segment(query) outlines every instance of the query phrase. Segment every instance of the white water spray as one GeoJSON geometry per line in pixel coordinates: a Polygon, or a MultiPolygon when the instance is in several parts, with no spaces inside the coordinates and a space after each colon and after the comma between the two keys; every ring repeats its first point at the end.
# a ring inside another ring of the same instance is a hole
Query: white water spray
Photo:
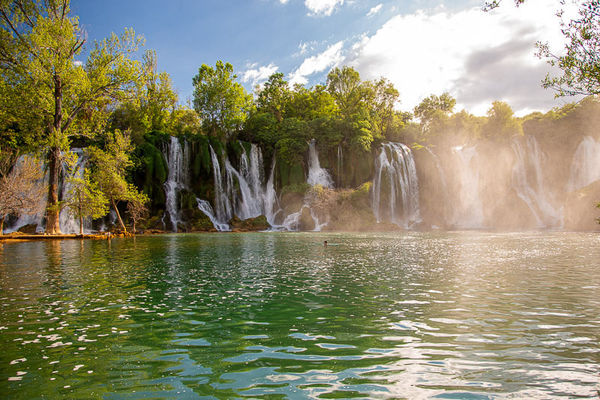
{"type": "Polygon", "coordinates": [[[386,221],[407,228],[421,221],[419,203],[419,189],[415,163],[410,149],[402,143],[383,143],[379,154],[375,161],[375,176],[372,191],[372,205],[374,214],[378,222],[386,221]]]}

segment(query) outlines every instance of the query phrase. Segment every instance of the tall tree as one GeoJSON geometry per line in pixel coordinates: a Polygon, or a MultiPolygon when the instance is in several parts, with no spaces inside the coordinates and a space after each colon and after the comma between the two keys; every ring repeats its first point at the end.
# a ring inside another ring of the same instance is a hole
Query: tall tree
{"type": "Polygon", "coordinates": [[[489,138],[503,140],[509,139],[515,135],[522,135],[523,133],[522,127],[519,121],[514,117],[514,113],[511,107],[507,103],[500,101],[494,101],[491,108],[488,111],[488,118],[481,128],[481,133],[484,138],[489,138]]]}
{"type": "Polygon", "coordinates": [[[377,138],[384,138],[392,127],[394,120],[395,113],[394,108],[399,98],[399,92],[390,81],[384,78],[374,81],[368,81],[364,83],[367,89],[367,102],[370,112],[370,119],[374,134],[377,138]]]}
{"type": "Polygon", "coordinates": [[[261,112],[269,112],[273,114],[279,123],[283,118],[283,114],[287,104],[290,100],[292,95],[287,81],[284,80],[284,75],[281,73],[276,73],[271,75],[265,83],[262,89],[259,89],[256,102],[258,111],[261,112]]]}
{"type": "Polygon", "coordinates": [[[341,69],[337,67],[330,71],[327,77],[327,88],[329,92],[334,98],[339,108],[342,115],[346,118],[350,118],[351,116],[360,112],[360,108],[364,105],[365,95],[365,91],[358,72],[354,68],[345,66],[341,69]]]}
{"type": "Polygon", "coordinates": [[[414,116],[420,120],[421,126],[421,131],[422,135],[429,136],[432,130],[432,126],[447,119],[449,115],[455,107],[456,101],[449,93],[446,92],[439,96],[435,95],[431,95],[421,101],[414,109],[414,116]]]}
{"type": "Polygon", "coordinates": [[[46,229],[48,233],[60,233],[58,188],[60,176],[61,156],[69,147],[69,136],[75,133],[91,133],[103,124],[105,114],[101,112],[111,101],[123,100],[131,94],[145,74],[140,62],[131,58],[144,40],[129,29],[120,37],[113,34],[103,41],[95,43],[85,64],[77,59],[86,43],[86,36],[76,16],[71,15],[70,0],[3,0],[0,4],[0,73],[9,86],[18,92],[23,105],[32,111],[32,116],[42,122],[40,146],[45,153],[48,165],[49,177],[46,229]]]}
{"type": "Polygon", "coordinates": [[[193,99],[194,108],[200,116],[207,131],[211,134],[216,136],[221,134],[227,137],[231,136],[242,127],[252,105],[252,98],[236,80],[237,76],[233,73],[233,65],[218,60],[214,68],[204,64],[199,68],[198,74],[193,79],[194,90],[193,99]]]}

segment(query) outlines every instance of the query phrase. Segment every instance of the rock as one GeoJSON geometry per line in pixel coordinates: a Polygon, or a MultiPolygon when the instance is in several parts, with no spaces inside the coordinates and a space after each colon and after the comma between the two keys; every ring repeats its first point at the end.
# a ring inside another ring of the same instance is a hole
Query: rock
{"type": "Polygon", "coordinates": [[[271,227],[264,215],[262,215],[257,217],[244,220],[241,220],[237,217],[232,218],[229,223],[232,228],[234,232],[260,231],[269,230],[271,227]]]}
{"type": "Polygon", "coordinates": [[[600,231],[600,226],[597,219],[600,218],[600,210],[596,206],[600,200],[600,181],[597,181],[575,192],[568,193],[564,206],[564,228],[568,230],[583,231],[600,231]]]}
{"type": "Polygon", "coordinates": [[[27,234],[35,234],[37,229],[37,225],[35,224],[27,224],[29,225],[25,225],[17,230],[19,232],[27,234]]]}
{"type": "Polygon", "coordinates": [[[313,218],[308,207],[304,207],[301,211],[298,224],[299,224],[298,229],[301,231],[311,231],[315,229],[315,223],[313,218]]]}

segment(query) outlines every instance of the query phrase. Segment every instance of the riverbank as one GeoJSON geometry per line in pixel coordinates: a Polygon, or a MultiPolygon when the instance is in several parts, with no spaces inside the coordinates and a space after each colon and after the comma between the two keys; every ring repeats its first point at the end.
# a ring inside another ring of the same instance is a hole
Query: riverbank
{"type": "Polygon", "coordinates": [[[50,240],[80,239],[86,239],[105,240],[117,237],[122,237],[133,236],[133,234],[114,234],[110,233],[92,234],[85,234],[81,235],[77,234],[53,234],[55,235],[47,234],[28,234],[17,232],[0,235],[0,243],[10,242],[25,241],[50,240]]]}

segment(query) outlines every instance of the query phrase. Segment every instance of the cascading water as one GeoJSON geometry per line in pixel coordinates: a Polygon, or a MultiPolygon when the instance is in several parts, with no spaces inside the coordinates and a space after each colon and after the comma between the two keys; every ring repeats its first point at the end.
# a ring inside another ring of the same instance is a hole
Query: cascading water
{"type": "Polygon", "coordinates": [[[249,152],[245,152],[241,155],[239,170],[234,167],[226,156],[224,160],[225,178],[221,172],[221,166],[218,158],[212,147],[210,147],[211,158],[213,166],[213,174],[215,185],[215,210],[207,207],[204,200],[199,199],[199,209],[207,215],[218,230],[229,230],[228,222],[234,215],[243,220],[264,215],[271,226],[276,226],[275,217],[280,211],[274,186],[275,160],[273,163],[270,176],[266,186],[264,185],[263,158],[260,149],[257,145],[252,144],[249,152]]]}
{"type": "Polygon", "coordinates": [[[316,147],[316,143],[314,139],[309,142],[309,167],[307,183],[312,186],[320,185],[326,188],[334,188],[333,182],[329,173],[325,169],[321,168],[316,147]]]}
{"type": "Polygon", "coordinates": [[[211,145],[210,147],[210,152],[213,169],[213,173],[215,196],[215,210],[216,220],[222,223],[226,223],[233,217],[233,213],[231,203],[226,191],[225,190],[219,160],[211,145]]]}
{"type": "Polygon", "coordinates": [[[453,216],[453,225],[458,228],[469,229],[480,229],[484,227],[483,205],[480,193],[480,177],[478,168],[473,163],[478,151],[473,147],[456,146],[451,150],[456,157],[457,172],[455,177],[458,184],[457,200],[455,204],[453,216]]]}
{"type": "Polygon", "coordinates": [[[516,157],[512,172],[512,184],[518,196],[527,204],[533,215],[539,228],[544,228],[560,226],[562,223],[562,216],[560,210],[554,206],[549,198],[550,194],[544,183],[542,166],[543,154],[540,150],[536,139],[532,136],[528,136],[523,147],[522,141],[517,138],[512,143],[512,147],[516,157]]]}
{"type": "Polygon", "coordinates": [[[575,151],[570,171],[570,177],[567,186],[567,191],[576,191],[590,184],[595,181],[600,180],[600,142],[596,141],[593,137],[585,136],[575,151]]]}
{"type": "Polygon", "coordinates": [[[378,222],[386,221],[407,228],[421,221],[419,205],[419,189],[415,163],[410,149],[402,143],[383,143],[379,154],[375,161],[375,175],[372,192],[372,205],[374,214],[378,222]]]}
{"type": "Polygon", "coordinates": [[[178,192],[187,187],[189,183],[189,176],[188,172],[189,160],[189,150],[187,141],[186,140],[183,150],[179,139],[171,135],[170,141],[167,147],[165,156],[168,166],[168,173],[167,180],[164,185],[166,198],[166,210],[174,232],[177,232],[180,219],[177,198],[178,192]]]}
{"type": "Polygon", "coordinates": [[[211,205],[208,201],[197,198],[196,199],[198,205],[198,209],[204,213],[210,220],[215,228],[216,229],[221,232],[230,231],[230,228],[228,224],[219,222],[216,217],[213,209],[211,205]]]}
{"type": "MultiPolygon", "coordinates": [[[[44,196],[39,198],[36,208],[43,211],[33,214],[23,214],[18,217],[14,223],[9,224],[8,220],[3,230],[5,234],[15,232],[25,226],[29,225],[36,226],[36,232],[41,233],[44,229],[43,224],[44,214],[43,210],[45,209],[47,198],[44,196]]],[[[22,155],[17,161],[14,168],[19,168],[25,158],[30,155],[22,155]]],[[[48,174],[44,173],[44,186],[46,186],[48,181],[48,174]]],[[[43,172],[44,165],[41,161],[38,168],[43,172]]]]}
{"type": "Polygon", "coordinates": [[[274,227],[277,225],[275,221],[277,214],[281,212],[281,208],[280,208],[277,195],[274,184],[275,179],[275,175],[276,159],[273,157],[273,161],[270,174],[265,188],[264,205],[264,213],[270,225],[274,227]]]}
{"type": "MultiPolygon", "coordinates": [[[[77,177],[82,178],[84,173],[85,166],[88,160],[82,149],[74,148],[70,151],[77,156],[77,160],[72,168],[68,168],[66,164],[61,165],[63,178],[60,182],[58,191],[61,199],[64,199],[71,189],[70,178],[77,177]]],[[[19,216],[15,222],[4,230],[7,233],[14,232],[27,225],[36,225],[36,232],[43,232],[43,225],[44,213],[43,211],[36,214],[24,215],[19,216]]],[[[62,233],[67,234],[79,233],[79,223],[78,219],[73,217],[66,208],[60,211],[59,218],[60,229],[62,233]]],[[[91,219],[84,219],[84,232],[89,233],[91,229],[91,219]]],[[[47,200],[44,196],[39,199],[40,204],[38,208],[44,210],[47,200]]],[[[47,172],[43,178],[47,185],[48,177],[47,172]]],[[[44,169],[43,163],[40,163],[39,169],[44,169]]]]}

